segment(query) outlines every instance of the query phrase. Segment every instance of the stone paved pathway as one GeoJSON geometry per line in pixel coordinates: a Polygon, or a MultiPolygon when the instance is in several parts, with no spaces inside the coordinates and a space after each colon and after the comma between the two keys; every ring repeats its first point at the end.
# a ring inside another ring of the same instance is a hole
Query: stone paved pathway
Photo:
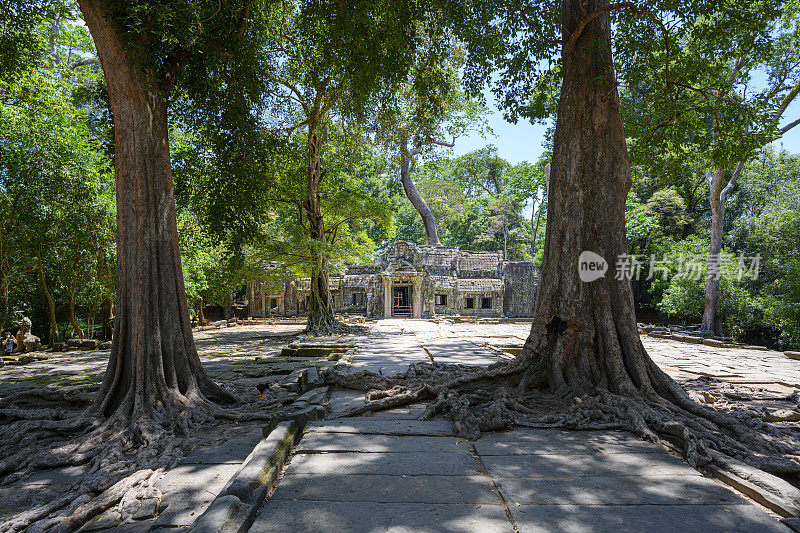
{"type": "MultiPolygon", "coordinates": [[[[474,444],[454,437],[448,420],[418,421],[423,407],[416,405],[359,418],[329,420],[309,425],[271,499],[265,504],[250,531],[259,533],[348,531],[357,533],[430,531],[517,532],[555,531],[576,532],[656,531],[661,532],[788,532],[787,528],[766,511],[714,480],[708,479],[660,447],[623,432],[583,432],[519,429],[506,433],[486,434],[474,444]]],[[[529,326],[522,324],[477,325],[388,320],[380,322],[369,343],[358,350],[352,360],[352,370],[371,370],[387,375],[403,372],[409,363],[429,360],[485,365],[502,358],[491,346],[521,344],[529,326]]],[[[350,391],[334,391],[328,406],[335,412],[363,403],[363,394],[350,391]]],[[[681,363],[682,358],[650,346],[663,363],[681,363]]],[[[714,355],[701,350],[689,356],[691,363],[714,355]]]]}
{"type": "Polygon", "coordinates": [[[274,495],[265,505],[250,531],[307,533],[337,531],[359,532],[442,531],[504,532],[559,531],[579,532],[616,531],[677,531],[719,532],[742,531],[787,532],[787,528],[758,507],[664,452],[662,448],[620,432],[570,432],[550,430],[517,430],[507,433],[486,435],[473,444],[452,436],[450,424],[445,421],[392,420],[392,412],[382,416],[320,422],[308,427],[274,495]]]}
{"type": "MultiPolygon", "coordinates": [[[[271,500],[266,503],[251,531],[395,531],[589,531],[789,531],[773,517],[721,484],[704,477],[657,447],[624,433],[524,430],[486,435],[474,444],[454,437],[449,421],[418,421],[424,406],[414,405],[361,418],[325,421],[310,425],[271,500]]],[[[404,372],[410,363],[434,361],[485,366],[504,359],[526,340],[529,323],[461,323],[445,319],[436,322],[424,320],[383,320],[372,326],[370,334],[349,339],[361,346],[351,360],[351,368],[391,375],[404,372]]],[[[207,440],[158,482],[165,495],[158,518],[131,524],[130,532],[153,526],[185,527],[201,514],[261,437],[258,424],[207,440]]],[[[788,392],[800,388],[800,364],[777,352],[717,348],[643,337],[643,342],[654,360],[676,379],[689,379],[709,374],[728,383],[761,385],[788,392]]],[[[290,367],[314,364],[309,360],[285,360],[279,349],[297,336],[302,326],[281,325],[235,328],[197,333],[198,347],[205,366],[216,379],[258,379],[290,367]]],[[[50,360],[0,369],[0,382],[28,382],[58,386],[99,381],[108,359],[108,351],[56,353],[50,360]]],[[[79,476],[81,469],[64,469],[35,476],[0,491],[0,516],[51,499],[79,476]]],[[[362,393],[336,390],[328,401],[333,412],[364,403],[362,393]]]]}

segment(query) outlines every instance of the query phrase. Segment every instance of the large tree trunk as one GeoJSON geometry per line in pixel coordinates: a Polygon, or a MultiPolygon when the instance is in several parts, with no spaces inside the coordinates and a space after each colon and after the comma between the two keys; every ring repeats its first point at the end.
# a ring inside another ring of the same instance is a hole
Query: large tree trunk
{"type": "Polygon", "coordinates": [[[610,19],[607,13],[600,14],[584,27],[573,47],[567,42],[580,24],[582,12],[592,14],[608,5],[607,0],[566,0],[563,13],[563,80],[555,133],[551,177],[548,187],[548,207],[542,277],[532,329],[520,358],[529,365],[529,385],[548,386],[551,390],[575,394],[603,390],[627,396],[663,394],[670,395],[667,377],[651,361],[640,342],[635,316],[630,281],[615,279],[614,270],[617,256],[627,253],[624,217],[626,196],[631,184],[631,175],[611,51],[610,19]],[[592,282],[581,282],[578,269],[579,257],[582,251],[591,251],[603,257],[610,267],[604,276],[592,282]]]}
{"type": "MultiPolygon", "coordinates": [[[[549,191],[542,281],[530,335],[516,359],[481,369],[447,366],[414,365],[404,378],[389,379],[366,371],[357,376],[334,369],[327,375],[328,382],[368,391],[365,405],[348,410],[343,416],[353,416],[423,400],[432,400],[421,417],[427,419],[441,412],[449,415],[459,436],[475,440],[485,431],[498,431],[518,424],[533,427],[583,429],[625,429],[656,443],[662,435],[683,445],[687,461],[695,467],[718,459],[722,453],[745,459],[749,464],[775,472],[800,472],[796,459],[797,441],[795,434],[759,426],[756,432],[737,418],[693,402],[685,391],[652,362],[639,340],[630,281],[616,280],[613,271],[617,256],[627,251],[624,221],[625,200],[632,181],[610,51],[610,20],[606,9],[609,0],[565,0],[563,18],[563,82],[554,140],[553,171],[549,191]],[[602,278],[584,282],[579,278],[578,263],[582,251],[591,251],[605,258],[612,268],[602,278]],[[577,27],[584,27],[576,40],[570,38],[577,27]],[[532,393],[533,389],[548,388],[550,393],[532,393]]],[[[782,479],[766,483],[784,484],[782,479]]]]}
{"type": "Polygon", "coordinates": [[[233,401],[232,397],[209,379],[202,367],[193,342],[178,246],[177,229],[168,139],[166,94],[169,90],[126,49],[127,41],[105,11],[108,3],[100,0],[80,0],[80,6],[95,43],[107,83],[114,124],[117,212],[117,306],[110,360],[94,406],[98,413],[124,421],[132,420],[149,421],[163,427],[177,424],[180,410],[200,404],[204,400],[233,401]]]}
{"type": "Polygon", "coordinates": [[[441,246],[441,244],[436,223],[431,210],[419,193],[411,177],[410,170],[410,163],[411,157],[416,150],[409,151],[407,140],[403,140],[400,153],[401,157],[401,163],[400,167],[401,181],[406,195],[422,218],[426,233],[427,245],[441,246]]]}
{"type": "Polygon", "coordinates": [[[308,188],[308,195],[304,203],[304,207],[309,223],[309,234],[311,238],[311,276],[307,331],[313,334],[328,334],[334,331],[337,324],[334,313],[328,282],[328,275],[327,246],[324,220],[321,208],[319,187],[322,176],[321,159],[321,151],[322,139],[318,120],[314,119],[309,122],[308,137],[309,160],[307,180],[308,188]]]}
{"type": "Polygon", "coordinates": [[[725,170],[718,166],[713,173],[713,177],[710,181],[710,189],[709,198],[712,216],[711,229],[705,288],[705,303],[702,321],[701,329],[711,331],[716,335],[722,335],[722,324],[719,316],[720,306],[720,256],[722,248],[722,242],[724,218],[724,200],[722,199],[723,181],[725,170]]]}

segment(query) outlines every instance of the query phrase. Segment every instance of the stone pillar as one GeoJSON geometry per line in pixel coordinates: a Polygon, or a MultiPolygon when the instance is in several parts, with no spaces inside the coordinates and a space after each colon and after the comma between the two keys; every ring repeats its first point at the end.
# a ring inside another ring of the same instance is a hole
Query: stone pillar
{"type": "Polygon", "coordinates": [[[392,286],[390,278],[387,275],[382,277],[384,288],[384,318],[390,318],[392,315],[391,311],[392,307],[392,286]]]}
{"type": "Polygon", "coordinates": [[[412,299],[412,318],[421,318],[422,312],[422,297],[423,297],[421,288],[422,282],[421,278],[419,276],[413,280],[412,299]]]}

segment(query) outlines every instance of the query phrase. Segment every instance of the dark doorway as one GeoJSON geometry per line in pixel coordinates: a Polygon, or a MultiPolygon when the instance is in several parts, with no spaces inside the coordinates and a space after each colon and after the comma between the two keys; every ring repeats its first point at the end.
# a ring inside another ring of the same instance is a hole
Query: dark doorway
{"type": "Polygon", "coordinates": [[[393,286],[392,315],[411,315],[411,288],[408,286],[393,286]]]}

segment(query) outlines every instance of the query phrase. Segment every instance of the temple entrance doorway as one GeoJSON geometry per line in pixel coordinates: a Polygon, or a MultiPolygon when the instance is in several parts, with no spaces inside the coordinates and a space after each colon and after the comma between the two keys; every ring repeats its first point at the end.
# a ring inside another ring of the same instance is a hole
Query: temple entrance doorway
{"type": "Polygon", "coordinates": [[[410,316],[412,313],[411,286],[393,286],[392,311],[392,316],[410,316]]]}

